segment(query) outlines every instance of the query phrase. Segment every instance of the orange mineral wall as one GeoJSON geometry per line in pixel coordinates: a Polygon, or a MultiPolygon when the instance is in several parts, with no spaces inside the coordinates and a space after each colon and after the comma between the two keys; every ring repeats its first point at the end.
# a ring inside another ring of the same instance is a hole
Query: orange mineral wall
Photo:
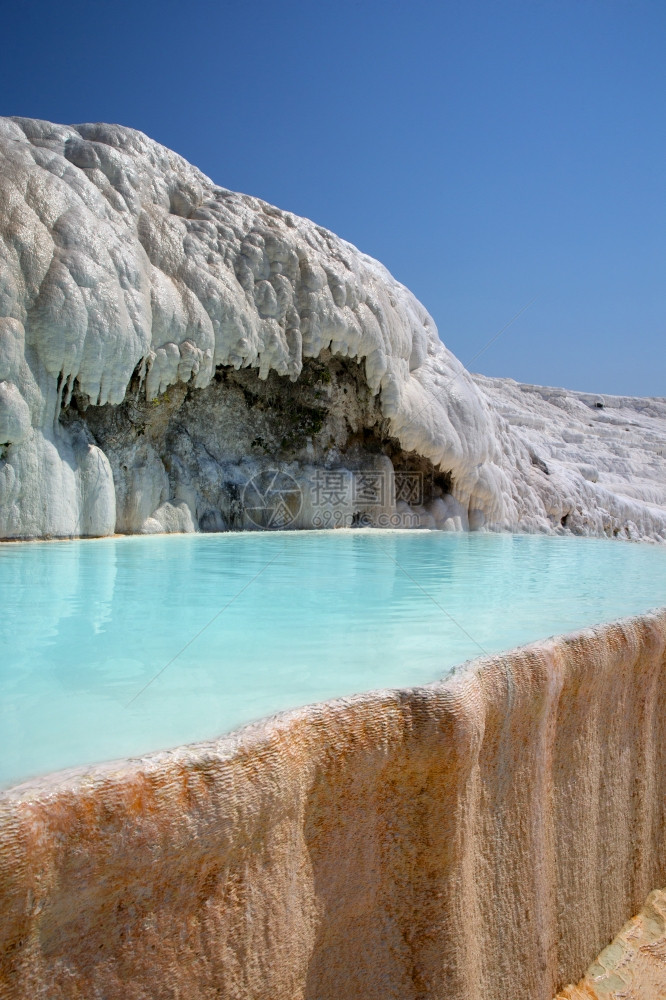
{"type": "Polygon", "coordinates": [[[466,666],[450,679],[423,688],[378,692],[293,711],[219,740],[30,782],[0,795],[0,997],[5,1000],[78,998],[112,1000],[430,1000],[547,1000],[568,983],[575,983],[656,886],[666,885],[666,609],[645,616],[546,641],[466,666]]]}

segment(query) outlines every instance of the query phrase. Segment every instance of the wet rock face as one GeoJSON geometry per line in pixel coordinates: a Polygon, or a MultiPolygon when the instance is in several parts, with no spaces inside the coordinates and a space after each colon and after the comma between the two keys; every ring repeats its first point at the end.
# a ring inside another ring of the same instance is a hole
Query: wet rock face
{"type": "MultiPolygon", "coordinates": [[[[0,793],[0,995],[8,1000],[95,997],[118,1000],[233,998],[237,1000],[423,1000],[549,1000],[564,984],[576,982],[654,887],[666,881],[666,611],[543,642],[479,662],[445,681],[417,689],[377,692],[299,709],[216,741],[48,777],[0,793]]],[[[654,974],[664,967],[654,953],[647,964],[654,974]]]]}
{"type": "MultiPolygon", "coordinates": [[[[666,503],[646,460],[647,488],[620,491],[588,452],[565,464],[557,451],[545,462],[526,430],[542,419],[505,407],[509,383],[475,380],[445,348],[426,309],[378,263],[322,228],[253,198],[220,188],[180,157],[132,129],[100,124],[65,126],[19,118],[0,120],[0,538],[110,534],[116,531],[192,530],[252,525],[236,493],[254,476],[277,471],[296,482],[296,493],[309,495],[314,474],[381,472],[387,483],[378,516],[453,530],[495,528],[666,538],[666,503]],[[413,471],[433,486],[412,492],[402,482],[413,471]]],[[[372,522],[368,503],[352,499],[326,508],[331,518],[372,522]]],[[[650,456],[661,455],[666,419],[656,415],[654,428],[640,425],[638,440],[650,438],[650,456]]],[[[313,527],[321,517],[306,498],[287,526],[313,527]]],[[[589,397],[589,404],[605,415],[609,397],[589,397]]],[[[609,462],[625,478],[621,449],[609,462]]]]}

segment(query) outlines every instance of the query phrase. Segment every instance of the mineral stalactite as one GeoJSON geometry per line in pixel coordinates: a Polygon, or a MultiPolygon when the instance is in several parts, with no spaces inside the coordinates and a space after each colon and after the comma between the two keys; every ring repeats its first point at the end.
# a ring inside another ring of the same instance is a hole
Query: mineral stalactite
{"type": "MultiPolygon", "coordinates": [[[[91,536],[122,532],[217,530],[251,527],[242,504],[243,485],[264,469],[284,469],[304,491],[318,469],[360,471],[426,470],[430,487],[409,512],[420,526],[453,530],[487,528],[666,539],[666,497],[663,480],[666,433],[666,401],[597,397],[471,376],[441,342],[427,310],[378,263],[323,228],[258,200],[219,187],[180,157],[132,129],[102,124],[63,126],[18,117],[0,119],[0,538],[91,536]]],[[[306,503],[293,528],[313,527],[313,512],[306,503]]],[[[396,496],[391,493],[381,514],[396,512],[396,496]]],[[[359,504],[348,517],[374,516],[359,504]]]]}

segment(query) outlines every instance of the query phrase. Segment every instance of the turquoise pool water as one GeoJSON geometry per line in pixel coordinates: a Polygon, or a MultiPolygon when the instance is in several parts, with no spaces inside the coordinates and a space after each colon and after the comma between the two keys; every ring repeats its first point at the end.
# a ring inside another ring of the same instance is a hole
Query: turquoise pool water
{"type": "Polygon", "coordinates": [[[89,541],[0,545],[1,652],[0,675],[0,785],[62,768],[135,754],[214,736],[281,709],[379,687],[412,685],[432,681],[470,657],[666,604],[666,548],[606,541],[534,536],[352,530],[348,531],[134,537],[89,541]]]}

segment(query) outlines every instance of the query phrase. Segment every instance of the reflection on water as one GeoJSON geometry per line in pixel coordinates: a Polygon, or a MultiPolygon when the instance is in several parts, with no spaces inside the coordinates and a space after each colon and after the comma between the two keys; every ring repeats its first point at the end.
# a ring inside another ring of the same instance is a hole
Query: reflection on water
{"type": "Polygon", "coordinates": [[[666,551],[662,548],[594,540],[482,534],[462,535],[425,532],[344,531],[180,536],[0,546],[0,596],[2,600],[0,684],[0,784],[72,765],[134,754],[220,734],[243,723],[287,707],[379,687],[412,685],[434,680],[460,661],[563,631],[666,604],[666,551]]]}

